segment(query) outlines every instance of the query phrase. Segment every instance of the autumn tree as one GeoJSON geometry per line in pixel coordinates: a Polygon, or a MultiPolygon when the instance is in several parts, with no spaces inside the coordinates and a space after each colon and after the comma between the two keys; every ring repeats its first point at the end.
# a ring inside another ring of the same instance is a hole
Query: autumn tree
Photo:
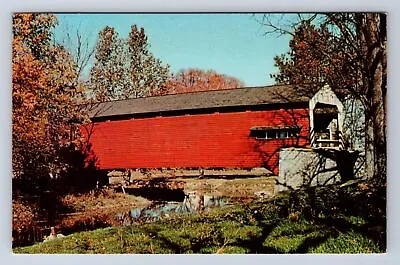
{"type": "Polygon", "coordinates": [[[138,29],[136,25],[132,25],[128,40],[120,38],[114,28],[106,26],[100,33],[95,52],[95,62],[90,72],[90,86],[94,96],[99,101],[143,97],[148,95],[153,91],[159,91],[169,76],[169,67],[162,65],[161,61],[155,58],[149,50],[149,44],[148,39],[143,28],[138,29]]]}
{"type": "Polygon", "coordinates": [[[337,39],[331,33],[326,25],[322,25],[318,27],[306,20],[300,22],[293,32],[293,37],[289,43],[290,52],[274,57],[275,65],[279,70],[279,72],[270,76],[275,79],[277,84],[300,84],[306,87],[305,93],[308,92],[311,96],[320,88],[327,83],[334,91],[340,93],[345,93],[354,86],[357,82],[358,73],[353,71],[352,61],[356,55],[350,51],[343,51],[337,39]]]}
{"type": "Polygon", "coordinates": [[[275,57],[275,63],[279,70],[277,74],[272,75],[278,83],[302,84],[309,88],[309,92],[315,92],[315,89],[323,84],[329,84],[335,91],[348,94],[360,101],[363,105],[365,120],[365,131],[366,175],[384,183],[386,179],[386,109],[387,73],[386,50],[387,37],[386,26],[386,15],[381,13],[327,13],[325,14],[315,14],[299,15],[286,24],[281,24],[268,15],[263,17],[261,23],[267,27],[267,34],[275,33],[292,35],[292,39],[289,44],[290,48],[289,53],[275,57]]]}
{"type": "Polygon", "coordinates": [[[156,91],[155,95],[172,94],[194,92],[215,90],[219,90],[236,88],[243,87],[244,83],[235,77],[231,77],[226,75],[217,73],[212,70],[205,71],[198,69],[187,69],[180,71],[174,75],[166,82],[164,87],[160,90],[156,91]]]}
{"type": "Polygon", "coordinates": [[[69,143],[69,129],[68,124],[78,112],[74,107],[74,96],[79,92],[79,88],[73,85],[76,75],[75,66],[71,57],[62,47],[51,45],[51,30],[57,23],[55,16],[50,14],[24,13],[13,14],[12,72],[12,142],[13,148],[12,152],[13,178],[35,181],[46,176],[50,173],[56,174],[56,172],[66,167],[58,152],[69,143]]]}

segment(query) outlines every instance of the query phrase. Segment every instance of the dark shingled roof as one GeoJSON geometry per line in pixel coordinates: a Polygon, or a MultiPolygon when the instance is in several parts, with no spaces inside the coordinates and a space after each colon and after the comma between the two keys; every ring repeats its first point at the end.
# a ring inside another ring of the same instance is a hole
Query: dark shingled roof
{"type": "Polygon", "coordinates": [[[300,103],[309,101],[310,97],[304,94],[304,89],[296,86],[288,85],[275,85],[277,86],[253,87],[224,90],[198,92],[160,96],[156,96],[134,99],[120,100],[98,103],[94,106],[90,112],[90,118],[96,118],[118,116],[147,114],[150,113],[165,113],[175,111],[187,111],[191,110],[220,109],[231,107],[260,106],[265,105],[287,103],[300,103]]]}

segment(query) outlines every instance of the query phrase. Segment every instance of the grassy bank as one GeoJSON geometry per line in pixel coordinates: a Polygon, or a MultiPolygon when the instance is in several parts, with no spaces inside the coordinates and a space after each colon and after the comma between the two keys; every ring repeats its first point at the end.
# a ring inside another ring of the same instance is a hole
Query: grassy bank
{"type": "Polygon", "coordinates": [[[43,240],[43,236],[48,236],[50,232],[50,226],[54,226],[58,232],[67,233],[90,230],[101,227],[113,226],[121,224],[115,217],[116,213],[121,212],[128,212],[130,209],[138,207],[145,207],[151,204],[151,201],[141,197],[126,194],[107,188],[103,189],[84,193],[60,195],[54,193],[46,197],[42,196],[22,197],[24,196],[17,197],[12,200],[13,225],[12,229],[13,233],[13,246],[24,246],[33,244],[37,240],[43,240]]]}
{"type": "Polygon", "coordinates": [[[363,253],[384,252],[384,247],[371,239],[366,232],[370,228],[366,222],[359,217],[340,216],[334,219],[321,218],[317,221],[308,221],[300,216],[292,215],[288,217],[282,214],[279,207],[271,203],[254,204],[248,205],[230,206],[214,210],[206,213],[195,215],[172,216],[167,219],[152,223],[138,223],[131,226],[100,229],[89,232],[75,233],[64,238],[37,244],[32,246],[13,249],[14,253],[152,253],[293,253],[363,253]]]}

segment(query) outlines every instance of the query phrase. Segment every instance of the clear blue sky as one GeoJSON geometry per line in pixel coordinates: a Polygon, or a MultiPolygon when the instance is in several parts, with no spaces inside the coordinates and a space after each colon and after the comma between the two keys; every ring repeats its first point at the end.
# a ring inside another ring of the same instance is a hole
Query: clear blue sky
{"type": "Polygon", "coordinates": [[[243,81],[246,86],[257,86],[273,84],[273,80],[268,75],[277,71],[274,65],[273,57],[288,50],[289,37],[265,36],[264,29],[251,14],[57,14],[59,24],[55,31],[56,38],[61,39],[67,24],[70,31],[79,28],[94,44],[97,38],[97,33],[107,25],[115,28],[121,37],[127,38],[132,24],[144,27],[151,45],[150,51],[164,63],[169,64],[172,72],[176,72],[181,69],[196,68],[205,70],[212,69],[218,72],[235,77],[243,81]]]}

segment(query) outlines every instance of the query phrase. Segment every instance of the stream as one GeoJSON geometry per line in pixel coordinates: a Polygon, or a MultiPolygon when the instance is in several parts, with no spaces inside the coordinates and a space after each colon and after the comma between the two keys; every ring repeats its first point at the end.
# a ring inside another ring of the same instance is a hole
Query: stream
{"type": "MultiPolygon", "coordinates": [[[[89,221],[85,221],[85,213],[83,213],[82,218],[71,226],[65,227],[60,224],[63,213],[57,217],[58,221],[53,225],[58,226],[57,233],[61,233],[67,235],[78,232],[94,230],[100,228],[115,226],[124,226],[131,225],[138,222],[151,222],[179,215],[201,213],[209,211],[211,209],[235,203],[236,199],[225,196],[210,195],[201,193],[194,192],[184,193],[183,189],[174,189],[174,190],[162,188],[139,188],[137,189],[126,189],[126,192],[135,196],[140,196],[145,198],[152,202],[149,206],[143,207],[138,207],[121,211],[116,208],[115,212],[111,212],[106,219],[98,217],[89,221]]],[[[38,242],[42,242],[44,237],[48,236],[50,232],[50,225],[43,221],[43,225],[38,223],[29,229],[19,232],[13,230],[13,247],[18,246],[24,246],[31,245],[38,242]]]]}
{"type": "Polygon", "coordinates": [[[170,218],[177,215],[185,215],[206,212],[214,208],[251,201],[258,198],[271,196],[273,195],[274,179],[261,176],[260,178],[216,179],[180,179],[172,183],[167,182],[174,185],[158,185],[166,183],[160,181],[149,183],[138,183],[141,185],[125,187],[124,189],[119,188],[116,192],[125,193],[136,197],[140,197],[150,202],[151,205],[132,208],[121,207],[117,204],[106,211],[100,211],[92,215],[86,212],[78,213],[65,211],[63,212],[58,209],[54,199],[48,194],[40,199],[42,203],[40,207],[49,209],[48,214],[43,216],[40,222],[37,221],[32,227],[28,227],[21,231],[13,230],[13,247],[18,246],[25,246],[44,241],[43,237],[49,235],[51,226],[55,226],[57,233],[61,233],[65,235],[83,231],[89,231],[101,228],[116,226],[130,225],[135,223],[150,222],[170,218]]]}
{"type": "Polygon", "coordinates": [[[147,207],[137,208],[132,209],[127,212],[119,213],[116,215],[116,219],[122,222],[122,225],[129,225],[136,221],[143,221],[147,222],[156,221],[164,218],[168,218],[174,215],[189,214],[205,212],[213,208],[220,207],[224,206],[230,203],[228,198],[223,196],[207,195],[200,195],[194,193],[185,195],[182,202],[172,201],[156,202],[151,205],[147,207]]]}

